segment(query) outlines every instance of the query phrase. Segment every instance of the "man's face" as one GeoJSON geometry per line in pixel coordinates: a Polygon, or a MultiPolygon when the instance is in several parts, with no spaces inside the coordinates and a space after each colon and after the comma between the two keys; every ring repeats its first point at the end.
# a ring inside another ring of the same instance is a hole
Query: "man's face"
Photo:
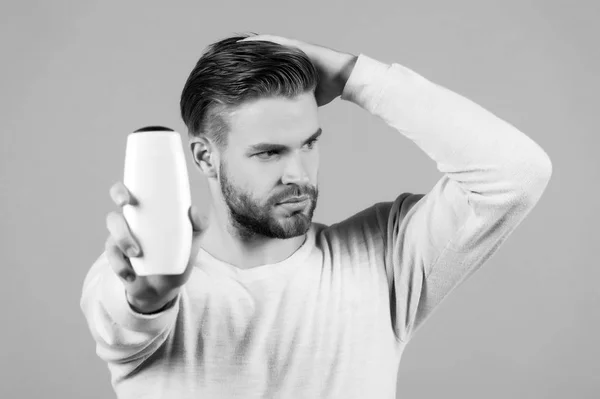
{"type": "Polygon", "coordinates": [[[230,213],[233,226],[242,237],[250,238],[258,235],[270,238],[285,239],[305,234],[310,227],[318,196],[318,181],[319,148],[316,139],[320,131],[317,107],[313,94],[309,92],[289,100],[282,97],[257,100],[243,105],[234,112],[230,119],[231,130],[228,137],[228,148],[220,158],[219,180],[222,193],[230,213]],[[295,205],[280,204],[292,197],[308,197],[308,201],[295,205]]]}

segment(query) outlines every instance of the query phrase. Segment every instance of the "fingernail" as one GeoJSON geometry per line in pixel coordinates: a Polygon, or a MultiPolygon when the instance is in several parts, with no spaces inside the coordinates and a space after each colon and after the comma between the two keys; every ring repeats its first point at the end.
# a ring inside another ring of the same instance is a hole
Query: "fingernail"
{"type": "Polygon", "coordinates": [[[135,247],[129,247],[127,251],[127,255],[130,257],[134,257],[138,255],[138,249],[135,247]]]}

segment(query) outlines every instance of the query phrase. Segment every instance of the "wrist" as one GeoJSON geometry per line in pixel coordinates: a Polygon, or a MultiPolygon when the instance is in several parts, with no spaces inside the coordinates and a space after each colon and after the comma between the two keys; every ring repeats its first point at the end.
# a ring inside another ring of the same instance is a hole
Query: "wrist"
{"type": "Polygon", "coordinates": [[[162,298],[155,300],[140,300],[132,297],[126,292],[126,297],[128,304],[132,310],[138,313],[145,314],[154,314],[159,313],[168,309],[175,303],[179,290],[175,290],[168,295],[162,298]]]}
{"type": "Polygon", "coordinates": [[[338,81],[340,88],[340,96],[356,64],[358,58],[355,54],[343,53],[344,56],[342,58],[340,72],[338,77],[338,81]]]}

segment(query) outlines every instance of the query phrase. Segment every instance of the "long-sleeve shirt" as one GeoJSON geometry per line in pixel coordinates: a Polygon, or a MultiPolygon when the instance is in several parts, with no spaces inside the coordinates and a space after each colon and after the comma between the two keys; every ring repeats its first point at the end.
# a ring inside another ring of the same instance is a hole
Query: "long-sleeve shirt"
{"type": "Polygon", "coordinates": [[[450,292],[481,267],[496,251],[535,206],[549,182],[552,171],[550,158],[534,141],[508,123],[469,100],[396,63],[389,65],[360,54],[341,96],[383,120],[413,142],[432,159],[443,176],[427,194],[402,193],[391,202],[379,202],[338,223],[329,226],[313,222],[302,246],[284,261],[241,270],[201,249],[188,282],[182,287],[172,307],[154,315],[137,314],[127,303],[124,286],[109,265],[103,252],[85,277],[80,305],[96,344],[96,353],[109,367],[112,384],[119,398],[380,398],[395,399],[398,367],[405,347],[417,330],[450,292]]]}

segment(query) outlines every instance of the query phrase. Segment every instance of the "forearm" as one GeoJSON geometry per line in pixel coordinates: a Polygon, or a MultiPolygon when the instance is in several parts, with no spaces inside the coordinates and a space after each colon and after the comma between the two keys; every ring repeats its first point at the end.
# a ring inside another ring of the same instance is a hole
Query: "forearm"
{"type": "Polygon", "coordinates": [[[122,282],[112,269],[104,252],[94,264],[88,272],[85,279],[80,300],[80,307],[84,315],[93,338],[97,344],[97,353],[100,358],[110,363],[123,365],[133,359],[142,357],[153,352],[164,338],[164,333],[174,325],[178,314],[179,306],[176,293],[172,293],[175,297],[164,298],[164,303],[153,303],[133,304],[141,307],[140,312],[159,310],[164,306],[162,311],[153,315],[143,314],[133,309],[128,303],[128,299],[122,282]],[[156,338],[163,334],[161,339],[156,338]]]}
{"type": "Polygon", "coordinates": [[[341,64],[340,73],[337,80],[339,87],[339,95],[341,95],[346,84],[357,62],[358,56],[351,54],[344,54],[341,64]]]}

